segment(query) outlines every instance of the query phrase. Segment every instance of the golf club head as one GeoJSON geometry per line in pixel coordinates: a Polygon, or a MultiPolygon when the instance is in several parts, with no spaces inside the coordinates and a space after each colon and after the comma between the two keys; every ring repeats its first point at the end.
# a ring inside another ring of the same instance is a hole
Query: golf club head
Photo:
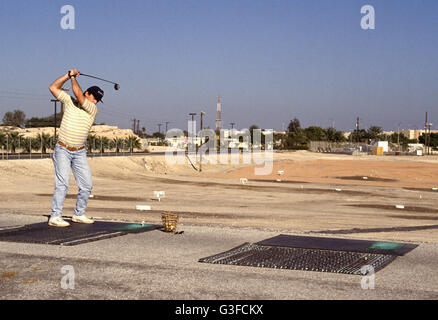
{"type": "Polygon", "coordinates": [[[120,85],[119,84],[115,84],[114,87],[115,90],[119,90],[120,89],[120,85]]]}

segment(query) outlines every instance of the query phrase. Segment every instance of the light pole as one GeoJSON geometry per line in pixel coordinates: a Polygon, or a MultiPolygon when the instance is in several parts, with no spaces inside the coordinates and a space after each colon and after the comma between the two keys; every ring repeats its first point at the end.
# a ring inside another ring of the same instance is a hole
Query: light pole
{"type": "Polygon", "coordinates": [[[425,129],[425,142],[427,154],[430,155],[430,149],[431,131],[431,127],[433,124],[428,122],[428,112],[426,112],[425,129]]]}
{"type": "Polygon", "coordinates": [[[231,127],[231,130],[230,141],[233,147],[234,147],[234,127],[235,123],[230,123],[231,127]]]}
{"type": "Polygon", "coordinates": [[[191,122],[192,120],[191,126],[192,124],[191,130],[192,134],[191,139],[191,143],[190,143],[193,147],[193,143],[194,137],[196,134],[196,126],[194,118],[195,115],[196,117],[197,113],[189,113],[189,116],[193,117],[192,118],[191,122]]]}
{"type": "Polygon", "coordinates": [[[357,143],[357,148],[359,151],[359,146],[360,140],[359,133],[360,119],[361,118],[357,117],[356,126],[356,133],[357,137],[356,135],[357,143]]]}
{"type": "Polygon", "coordinates": [[[158,143],[161,143],[161,137],[160,136],[161,132],[161,128],[162,124],[158,124],[158,134],[159,132],[158,139],[158,143]]]}
{"type": "Polygon", "coordinates": [[[428,123],[428,146],[429,144],[428,149],[428,155],[433,154],[433,151],[431,149],[431,128],[433,125],[432,123],[428,123]]]}
{"type": "Polygon", "coordinates": [[[400,151],[400,127],[402,123],[400,122],[398,125],[398,151],[399,155],[401,154],[400,151]]]}
{"type": "MultiPolygon", "coordinates": [[[[201,136],[200,134],[201,139],[200,143],[201,147],[203,143],[202,142],[202,138],[203,122],[203,118],[205,114],[205,112],[201,111],[200,120],[200,128],[201,136]]],[[[200,150],[200,157],[199,172],[202,172],[202,150],[200,150]]]]}
{"type": "Polygon", "coordinates": [[[189,114],[192,118],[192,123],[194,120],[194,116],[198,115],[196,114],[198,113],[189,113],[189,114]]]}

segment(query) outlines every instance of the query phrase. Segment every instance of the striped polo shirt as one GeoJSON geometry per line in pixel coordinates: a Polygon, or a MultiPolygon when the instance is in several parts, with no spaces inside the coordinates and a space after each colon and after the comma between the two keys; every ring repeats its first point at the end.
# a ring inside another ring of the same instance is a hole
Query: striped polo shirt
{"type": "Polygon", "coordinates": [[[86,145],[87,138],[98,112],[97,106],[85,98],[84,105],[80,106],[78,102],[72,100],[72,97],[67,94],[62,90],[58,97],[58,100],[63,103],[65,107],[64,113],[59,132],[59,138],[58,140],[70,147],[79,148],[86,145]]]}

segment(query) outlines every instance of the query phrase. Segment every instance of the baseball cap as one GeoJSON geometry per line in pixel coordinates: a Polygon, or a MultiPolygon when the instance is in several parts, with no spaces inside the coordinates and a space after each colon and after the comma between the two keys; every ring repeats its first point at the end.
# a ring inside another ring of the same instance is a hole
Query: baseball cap
{"type": "Polygon", "coordinates": [[[103,103],[102,99],[104,95],[104,91],[100,88],[97,86],[93,86],[89,88],[85,91],[91,94],[93,94],[94,98],[99,102],[101,102],[103,103]]]}

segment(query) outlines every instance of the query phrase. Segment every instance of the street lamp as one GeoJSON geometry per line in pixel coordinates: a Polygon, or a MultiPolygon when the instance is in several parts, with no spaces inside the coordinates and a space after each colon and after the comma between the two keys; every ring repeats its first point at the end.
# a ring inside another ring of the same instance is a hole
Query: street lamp
{"type": "MultiPolygon", "coordinates": [[[[205,114],[205,112],[201,111],[200,120],[200,148],[203,145],[202,138],[203,123],[203,119],[205,114]]],[[[200,150],[200,157],[199,172],[202,172],[202,150],[200,150]]]]}
{"type": "Polygon", "coordinates": [[[193,146],[193,143],[194,137],[196,134],[196,124],[194,118],[197,114],[198,113],[189,113],[189,117],[190,116],[192,117],[191,124],[192,125],[191,130],[192,133],[191,138],[191,146],[193,146]]]}

